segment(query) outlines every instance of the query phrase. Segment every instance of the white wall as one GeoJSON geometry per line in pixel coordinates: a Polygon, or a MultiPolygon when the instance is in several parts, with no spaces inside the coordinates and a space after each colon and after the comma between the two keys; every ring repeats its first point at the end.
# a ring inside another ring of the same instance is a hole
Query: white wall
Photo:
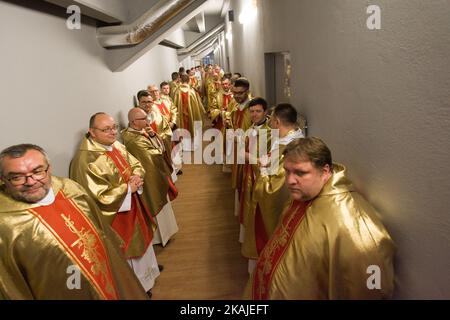
{"type": "MultiPolygon", "coordinates": [[[[159,0],[122,0],[120,1],[126,2],[127,14],[127,23],[131,23],[141,17],[143,13],[144,13],[153,6],[158,3],[159,0]]],[[[110,0],[103,0],[108,7],[110,5],[108,4],[110,0]]]]}
{"type": "Polygon", "coordinates": [[[232,32],[232,41],[226,40],[227,46],[227,53],[230,60],[230,72],[239,72],[249,79],[250,83],[250,90],[253,96],[265,96],[264,67],[264,41],[261,6],[261,0],[257,1],[257,16],[246,20],[244,24],[240,24],[239,19],[239,14],[245,6],[248,6],[254,1],[250,0],[232,0],[230,6],[230,10],[234,10],[234,22],[230,23],[227,16],[226,26],[227,31],[231,23],[232,32]]]}
{"type": "Polygon", "coordinates": [[[173,43],[182,47],[184,47],[186,46],[185,35],[184,37],[184,32],[180,27],[173,32],[164,38],[167,40],[173,42],[173,43]]]}
{"type": "MultiPolygon", "coordinates": [[[[65,19],[57,16],[8,3],[0,2],[0,71],[0,113],[0,149],[19,143],[34,143],[46,148],[52,160],[53,174],[67,176],[69,163],[79,143],[81,136],[87,129],[90,115],[98,111],[104,111],[111,114],[125,125],[127,112],[133,105],[133,95],[151,83],[159,84],[162,80],[170,79],[170,73],[178,68],[176,50],[161,46],[155,47],[123,72],[113,74],[105,64],[103,58],[106,50],[99,46],[95,38],[96,28],[83,23],[81,30],[68,30],[65,26],[65,19]]],[[[89,22],[83,16],[82,21],[89,22]]]]}
{"type": "MultiPolygon", "coordinates": [[[[448,21],[450,14],[450,1],[399,0],[395,1],[379,0],[370,2],[381,7],[381,30],[371,31],[366,28],[366,1],[342,0],[262,0],[265,52],[290,51],[292,64],[292,100],[294,105],[306,115],[310,130],[308,134],[321,137],[330,146],[335,160],[346,165],[357,188],[378,209],[398,247],[396,263],[397,287],[395,297],[403,299],[450,298],[450,170],[448,165],[450,157],[450,25],[448,21]]],[[[250,38],[243,39],[238,35],[234,41],[234,69],[244,71],[264,68],[259,60],[250,61],[248,55],[254,54],[250,38]]],[[[260,37],[253,37],[252,42],[260,42],[260,37]]]]}

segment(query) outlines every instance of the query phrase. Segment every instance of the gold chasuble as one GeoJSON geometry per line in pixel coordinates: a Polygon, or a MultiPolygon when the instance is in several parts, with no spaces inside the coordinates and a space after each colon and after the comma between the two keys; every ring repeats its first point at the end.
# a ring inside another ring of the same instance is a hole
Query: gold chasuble
{"type": "Polygon", "coordinates": [[[233,97],[232,91],[226,92],[222,89],[213,97],[212,104],[209,108],[210,117],[212,121],[213,127],[220,130],[224,133],[224,122],[223,115],[227,112],[229,103],[230,103],[233,97]]]}
{"type": "Polygon", "coordinates": [[[190,76],[189,79],[189,84],[199,95],[201,94],[201,90],[199,81],[196,76],[190,76]]]}
{"type": "Polygon", "coordinates": [[[171,169],[170,156],[164,145],[162,140],[156,135],[153,137],[148,136],[145,132],[135,130],[129,127],[121,132],[124,144],[129,152],[139,160],[146,170],[146,174],[144,178],[143,200],[155,217],[168,202],[167,195],[169,195],[170,200],[174,200],[177,195],[177,190],[171,179],[171,169]]]}
{"type": "Polygon", "coordinates": [[[95,203],[79,185],[71,180],[53,176],[51,189],[52,201],[47,204],[36,203],[32,204],[14,200],[0,187],[0,299],[109,299],[147,299],[146,295],[137,279],[120,252],[117,238],[108,225],[103,225],[102,215],[95,203]],[[70,277],[74,278],[78,272],[80,281],[77,286],[71,287],[72,282],[70,277]]]}
{"type": "MultiPolygon", "coordinates": [[[[249,111],[248,104],[251,98],[249,96],[249,100],[248,100],[242,104],[238,104],[233,98],[228,106],[226,117],[231,123],[231,129],[237,130],[241,129],[245,132],[249,129],[252,124],[249,111]]],[[[243,164],[237,164],[237,148],[239,144],[235,141],[234,146],[234,160],[232,166],[232,188],[237,189],[240,197],[241,190],[243,174],[243,164]]]]}
{"type": "MultiPolygon", "coordinates": [[[[253,191],[256,178],[255,167],[257,168],[256,164],[247,163],[243,165],[243,177],[239,205],[240,203],[239,214],[240,222],[245,228],[245,235],[241,250],[243,255],[248,258],[255,259],[258,257],[258,253],[256,249],[255,241],[256,237],[255,232],[255,210],[256,204],[253,198],[253,191]]],[[[246,151],[251,153],[254,158],[259,157],[260,154],[266,154],[270,150],[271,136],[271,130],[268,122],[270,121],[266,118],[264,123],[258,126],[252,125],[251,129],[255,129],[253,135],[256,143],[250,151],[248,137],[246,144],[246,151]],[[264,146],[259,145],[262,142],[266,142],[264,146]],[[260,136],[265,135],[265,140],[260,136]]],[[[256,227],[260,227],[258,224],[256,227]]]]}
{"type": "Polygon", "coordinates": [[[207,95],[207,109],[210,110],[211,110],[211,106],[213,105],[213,100],[219,89],[218,84],[215,82],[218,81],[214,79],[214,76],[208,76],[206,80],[205,88],[207,95]]]}
{"type": "Polygon", "coordinates": [[[137,193],[131,194],[131,210],[122,212],[118,212],[128,192],[128,183],[130,176],[136,174],[143,177],[145,172],[140,162],[126,150],[125,146],[117,141],[112,145],[112,150],[108,151],[101,145],[89,138],[84,137],[82,142],[70,166],[70,177],[81,184],[96,201],[107,221],[122,239],[122,248],[127,259],[141,257],[151,243],[153,236],[153,229],[156,225],[151,214],[137,193]]]}
{"type": "Polygon", "coordinates": [[[180,85],[180,83],[175,81],[170,81],[169,84],[170,89],[170,93],[169,94],[171,99],[173,100],[175,96],[175,94],[178,89],[180,85]]]}
{"type": "Polygon", "coordinates": [[[391,297],[394,286],[394,274],[393,261],[395,250],[394,244],[374,208],[356,192],[345,174],[345,167],[334,163],[333,174],[318,196],[307,203],[293,201],[282,215],[280,223],[262,252],[245,294],[245,298],[258,299],[382,299],[391,297]],[[378,269],[379,285],[374,287],[371,278],[371,271],[374,266],[378,269]]]}
{"type": "Polygon", "coordinates": [[[153,103],[160,109],[161,113],[163,113],[163,110],[166,116],[166,119],[170,125],[172,123],[177,124],[178,120],[178,111],[171,98],[168,96],[161,94],[161,98],[157,101],[153,103]],[[167,112],[163,109],[167,109],[168,113],[167,115],[167,112]]]}
{"type": "Polygon", "coordinates": [[[284,137],[277,140],[273,141],[269,154],[269,161],[278,161],[277,171],[270,174],[267,168],[262,168],[257,165],[252,165],[252,172],[254,175],[254,180],[250,211],[247,213],[249,218],[246,227],[246,237],[242,249],[242,254],[246,257],[253,259],[257,259],[279,222],[279,218],[282,212],[291,200],[289,191],[285,183],[285,172],[283,167],[284,161],[283,151],[290,142],[304,137],[301,129],[292,130],[284,137]],[[271,159],[270,155],[275,153],[276,149],[278,153],[278,159],[271,159]]]}
{"type": "Polygon", "coordinates": [[[153,103],[149,113],[147,117],[149,119],[150,125],[153,131],[157,133],[162,138],[167,149],[171,151],[172,149],[172,137],[173,133],[168,119],[171,119],[171,112],[160,99],[160,104],[153,103]]]}
{"type": "Polygon", "coordinates": [[[194,138],[194,121],[203,121],[203,115],[205,112],[203,105],[197,93],[187,84],[181,84],[175,94],[174,99],[174,104],[177,106],[179,115],[178,120],[178,127],[188,130],[191,134],[191,138],[194,138]]]}

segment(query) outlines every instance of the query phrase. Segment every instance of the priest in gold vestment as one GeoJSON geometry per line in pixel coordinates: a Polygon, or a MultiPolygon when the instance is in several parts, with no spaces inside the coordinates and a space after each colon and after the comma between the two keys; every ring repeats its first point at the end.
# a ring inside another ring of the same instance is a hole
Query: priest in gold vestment
{"type": "Polygon", "coordinates": [[[222,131],[222,134],[224,134],[225,127],[224,124],[224,116],[228,109],[228,106],[231,101],[233,97],[231,90],[231,83],[229,78],[223,78],[221,82],[221,86],[219,90],[212,99],[212,103],[210,107],[208,112],[214,128],[222,131]]]}
{"type": "Polygon", "coordinates": [[[177,72],[173,72],[171,75],[171,79],[173,79],[169,82],[170,92],[169,94],[172,99],[173,100],[174,100],[174,96],[176,91],[177,91],[180,84],[180,74],[177,72]]]}
{"type": "Polygon", "coordinates": [[[268,105],[265,99],[258,97],[252,99],[249,103],[249,108],[252,124],[246,137],[246,152],[245,156],[246,162],[243,167],[243,178],[242,182],[239,213],[240,229],[239,239],[242,244],[242,254],[249,259],[249,272],[250,274],[253,270],[255,256],[252,252],[255,236],[254,209],[255,205],[252,199],[253,195],[253,190],[256,176],[254,171],[257,164],[257,160],[261,155],[265,155],[270,148],[271,136],[271,131],[269,125],[269,120],[267,116],[267,111],[268,105]]]}
{"type": "Polygon", "coordinates": [[[260,255],[254,272],[246,289],[245,297],[252,299],[385,299],[391,297],[394,289],[394,269],[393,265],[395,246],[375,209],[360,195],[356,192],[347,176],[345,167],[332,162],[331,153],[327,146],[319,138],[303,138],[290,143],[284,151],[284,167],[286,174],[286,182],[293,199],[281,217],[281,221],[260,255]]]}
{"type": "Polygon", "coordinates": [[[200,146],[192,146],[192,139],[194,139],[194,144],[197,140],[195,138],[195,134],[199,135],[203,132],[195,132],[195,122],[202,122],[205,111],[202,103],[194,89],[191,88],[189,84],[189,76],[186,74],[181,74],[181,84],[175,93],[174,98],[174,104],[177,106],[179,115],[178,120],[178,127],[186,130],[190,133],[191,141],[186,142],[183,138],[183,149],[192,151],[200,146]]]}
{"type": "MultiPolygon", "coordinates": [[[[143,109],[147,114],[151,129],[159,135],[163,140],[167,149],[172,151],[172,139],[173,133],[171,128],[171,124],[170,120],[172,116],[171,111],[163,104],[158,106],[155,102],[148,90],[140,90],[137,94],[139,104],[139,108],[143,109]]],[[[161,102],[160,98],[159,100],[160,104],[161,102]]]]}
{"type": "Polygon", "coordinates": [[[162,140],[157,134],[144,130],[148,128],[148,120],[145,111],[139,108],[133,108],[128,112],[129,127],[121,131],[124,144],[129,152],[139,160],[146,170],[146,174],[144,178],[143,193],[143,199],[154,216],[158,227],[155,232],[153,244],[161,243],[164,247],[172,236],[178,231],[178,227],[170,200],[176,199],[177,191],[171,177],[172,172],[170,154],[166,149],[162,140]]]}
{"type": "Polygon", "coordinates": [[[23,144],[9,147],[0,153],[0,175],[2,182],[0,190],[0,299],[65,299],[85,300],[90,299],[144,299],[148,298],[137,279],[127,264],[119,248],[119,241],[108,225],[104,225],[101,212],[95,203],[81,186],[72,180],[51,175],[51,168],[44,150],[36,145],[23,144]]]}
{"type": "Polygon", "coordinates": [[[125,146],[116,140],[117,132],[117,127],[113,118],[109,115],[100,112],[93,115],[90,120],[89,127],[89,132],[83,139],[77,152],[70,165],[70,177],[82,185],[95,200],[102,211],[105,219],[122,239],[122,248],[129,263],[146,291],[149,292],[159,274],[159,270],[152,244],[153,232],[155,225],[152,215],[141,198],[143,183],[145,171],[139,161],[126,150],[125,146]]]}
{"type": "Polygon", "coordinates": [[[236,135],[236,130],[241,129],[244,133],[249,129],[252,124],[248,107],[248,104],[251,98],[249,90],[250,90],[250,84],[248,80],[244,78],[240,78],[236,80],[232,90],[233,94],[233,98],[229,104],[227,112],[225,114],[225,123],[227,129],[233,129],[235,134],[235,138],[231,139],[229,134],[231,130],[227,130],[226,139],[225,157],[227,163],[232,163],[232,177],[231,181],[232,187],[235,191],[235,208],[234,213],[237,217],[239,215],[240,199],[243,174],[243,165],[239,159],[239,154],[243,153],[241,149],[246,145],[243,136],[236,135]]]}
{"type": "MultiPolygon", "coordinates": [[[[178,114],[177,107],[173,103],[170,97],[168,96],[163,97],[160,91],[156,85],[150,85],[147,90],[150,94],[153,100],[153,105],[157,107],[157,108],[170,126],[171,130],[175,130],[178,119],[178,114]]],[[[168,88],[168,83],[167,86],[168,88]]]]}
{"type": "Polygon", "coordinates": [[[258,164],[252,166],[252,171],[254,175],[254,182],[252,192],[251,205],[247,214],[248,218],[245,228],[245,239],[242,249],[243,255],[249,258],[249,269],[253,269],[258,258],[261,252],[278,224],[281,213],[290,200],[289,190],[285,184],[285,174],[283,166],[284,158],[282,154],[286,146],[293,141],[305,137],[297,125],[297,112],[293,106],[289,104],[283,103],[276,106],[270,118],[270,124],[271,128],[278,131],[278,137],[274,139],[267,155],[260,157],[258,164]]]}

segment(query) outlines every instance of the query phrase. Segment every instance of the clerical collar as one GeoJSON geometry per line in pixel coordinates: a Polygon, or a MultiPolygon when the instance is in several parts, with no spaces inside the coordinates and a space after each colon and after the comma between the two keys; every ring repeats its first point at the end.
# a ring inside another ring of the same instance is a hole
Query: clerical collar
{"type": "Polygon", "coordinates": [[[107,151],[112,151],[113,149],[112,145],[110,146],[104,145],[96,141],[91,137],[91,136],[87,138],[93,143],[98,145],[102,147],[107,151]]]}
{"type": "Polygon", "coordinates": [[[128,127],[129,131],[139,133],[143,132],[142,131],[135,129],[131,127],[128,127]]]}
{"type": "Polygon", "coordinates": [[[112,145],[109,146],[98,143],[100,146],[104,147],[106,151],[112,151],[113,149],[112,145]]]}
{"type": "Polygon", "coordinates": [[[264,118],[263,121],[262,121],[258,124],[254,124],[253,126],[258,129],[266,123],[267,119],[268,118],[264,118]]]}
{"type": "Polygon", "coordinates": [[[35,204],[38,204],[40,206],[46,206],[52,204],[55,200],[55,196],[52,188],[50,186],[50,188],[46,196],[38,202],[35,204]]]}
{"type": "Polygon", "coordinates": [[[288,132],[287,135],[279,139],[279,143],[285,145],[286,145],[292,141],[292,140],[300,138],[303,138],[304,136],[301,129],[297,128],[298,129],[293,129],[288,132]]]}
{"type": "Polygon", "coordinates": [[[279,148],[279,145],[286,145],[293,141],[293,140],[301,138],[304,138],[304,136],[301,129],[293,129],[288,132],[286,136],[277,139],[275,138],[272,143],[271,151],[275,150],[275,149],[279,148]]]}

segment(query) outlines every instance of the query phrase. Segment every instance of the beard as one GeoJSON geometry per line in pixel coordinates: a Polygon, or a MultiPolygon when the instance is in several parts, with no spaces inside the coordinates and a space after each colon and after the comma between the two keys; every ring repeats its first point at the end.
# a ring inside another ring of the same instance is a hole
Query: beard
{"type": "Polygon", "coordinates": [[[50,187],[50,183],[46,184],[43,184],[39,182],[36,183],[42,184],[38,187],[34,186],[30,187],[24,187],[23,186],[21,190],[15,190],[10,192],[11,197],[16,200],[28,203],[36,203],[43,199],[48,194],[50,187]],[[29,191],[32,190],[31,192],[29,191]]]}

